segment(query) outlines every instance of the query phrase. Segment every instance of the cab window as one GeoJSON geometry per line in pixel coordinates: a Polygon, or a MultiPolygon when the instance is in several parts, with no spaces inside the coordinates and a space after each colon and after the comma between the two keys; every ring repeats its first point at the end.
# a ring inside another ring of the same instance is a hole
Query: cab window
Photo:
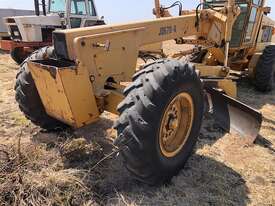
{"type": "Polygon", "coordinates": [[[253,0],[253,4],[259,6],[261,5],[262,1],[263,0],[253,0]]]}
{"type": "Polygon", "coordinates": [[[88,0],[88,4],[89,8],[88,6],[89,14],[89,15],[93,16],[97,16],[94,4],[93,0],[88,0]]]}
{"type": "Polygon", "coordinates": [[[241,10],[241,12],[234,24],[233,27],[233,29],[231,41],[230,43],[231,47],[236,47],[240,46],[243,35],[243,32],[247,17],[248,9],[248,5],[246,4],[240,4],[239,6],[241,10]]]}
{"type": "MultiPolygon", "coordinates": [[[[224,4],[228,1],[220,0],[204,0],[204,2],[209,4],[215,7],[216,6],[220,6],[218,7],[224,6],[224,4]]],[[[245,0],[236,0],[235,3],[236,4],[242,4],[248,2],[245,0]]],[[[256,1],[263,1],[261,0],[253,0],[256,1]]]]}
{"type": "Polygon", "coordinates": [[[65,4],[66,6],[65,0],[51,0],[49,3],[49,10],[52,14],[53,13],[65,12],[65,4]]]}
{"type": "Polygon", "coordinates": [[[78,15],[86,15],[87,13],[86,11],[86,7],[85,0],[71,0],[71,14],[78,15]]]}
{"type": "Polygon", "coordinates": [[[252,40],[252,36],[255,23],[257,15],[257,9],[256,7],[252,7],[248,23],[245,37],[245,42],[250,42],[252,40]]]}
{"type": "MultiPolygon", "coordinates": [[[[218,0],[205,0],[204,2],[210,5],[211,5],[211,7],[223,7],[224,5],[224,1],[218,0]]],[[[208,5],[204,5],[203,7],[204,9],[208,9],[209,7],[208,5]]]]}
{"type": "Polygon", "coordinates": [[[263,26],[262,28],[263,32],[262,35],[261,42],[271,42],[272,38],[273,31],[273,27],[269,26],[263,26]]]}

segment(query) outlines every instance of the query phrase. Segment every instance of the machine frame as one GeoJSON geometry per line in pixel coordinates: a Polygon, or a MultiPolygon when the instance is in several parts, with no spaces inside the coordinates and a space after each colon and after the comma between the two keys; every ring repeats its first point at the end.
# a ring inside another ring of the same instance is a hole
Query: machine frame
{"type": "Polygon", "coordinates": [[[197,141],[205,112],[211,113],[222,128],[226,131],[244,138],[249,145],[254,142],[261,128],[262,118],[261,113],[237,100],[236,76],[246,71],[245,66],[250,64],[253,72],[256,63],[256,77],[260,74],[260,86],[265,89],[266,82],[274,72],[272,67],[275,57],[275,46],[267,46],[257,60],[255,52],[258,44],[255,37],[262,33],[261,40],[264,35],[265,24],[264,17],[266,10],[262,4],[258,9],[258,20],[254,27],[259,29],[254,31],[251,23],[243,24],[243,29],[247,24],[255,35],[251,38],[253,42],[249,47],[232,48],[230,44],[232,39],[233,28],[241,12],[239,5],[233,0],[225,1],[223,7],[219,5],[214,7],[208,3],[202,3],[193,11],[180,11],[180,16],[172,17],[167,10],[171,7],[161,7],[159,0],[155,0],[155,12],[157,19],[130,23],[56,31],[53,33],[54,47],[47,47],[38,51],[22,64],[16,83],[16,95],[20,108],[31,121],[45,129],[63,128],[64,123],[76,129],[95,122],[100,118],[100,114],[106,111],[120,115],[114,126],[117,131],[117,137],[114,142],[124,159],[127,169],[140,181],[154,185],[163,183],[168,181],[182,169],[197,141]],[[178,60],[166,58],[148,63],[137,69],[137,61],[141,50],[168,40],[174,40],[178,44],[193,44],[198,48],[177,54],[178,60]],[[192,56],[182,58],[186,53],[192,56]]]}
{"type": "MultiPolygon", "coordinates": [[[[116,107],[124,97],[122,91],[124,87],[120,82],[130,82],[135,72],[139,50],[143,46],[178,38],[195,35],[215,43],[222,54],[221,47],[224,43],[223,40],[230,41],[230,33],[225,31],[230,31],[233,24],[238,15],[238,7],[229,6],[227,15],[209,9],[201,11],[200,23],[201,27],[195,27],[197,19],[196,12],[177,17],[170,17],[127,24],[104,26],[100,26],[96,28],[87,28],[59,31],[54,32],[54,40],[55,52],[58,58],[65,59],[76,62],[71,64],[59,66],[58,60],[28,62],[31,72],[36,84],[38,91],[48,114],[76,128],[86,125],[98,120],[100,113],[106,110],[113,113],[117,113],[116,107]],[[106,85],[111,85],[114,89],[105,90],[106,85]],[[55,72],[52,76],[51,70],[55,72]]],[[[232,79],[228,78],[229,70],[224,66],[205,66],[197,65],[196,68],[201,71],[201,77],[206,77],[214,79],[221,76],[224,78],[214,82],[221,85],[223,90],[232,96],[236,98],[236,86],[232,79]]]]}

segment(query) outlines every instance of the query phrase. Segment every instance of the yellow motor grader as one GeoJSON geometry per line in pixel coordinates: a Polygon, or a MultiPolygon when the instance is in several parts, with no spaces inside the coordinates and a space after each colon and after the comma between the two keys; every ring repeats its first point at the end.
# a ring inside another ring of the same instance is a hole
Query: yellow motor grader
{"type": "Polygon", "coordinates": [[[261,126],[262,116],[259,112],[235,99],[237,95],[236,74],[248,74],[254,81],[258,90],[267,91],[271,89],[274,72],[272,65],[274,62],[275,48],[270,41],[274,32],[274,22],[266,16],[271,10],[264,6],[265,0],[233,0],[223,1],[205,0],[193,11],[183,11],[179,1],[169,7],[161,6],[159,0],[155,0],[154,14],[159,18],[151,20],[125,24],[105,25],[96,27],[53,31],[53,47],[47,47],[33,53],[21,66],[15,87],[18,104],[24,115],[35,124],[46,129],[52,129],[68,125],[74,128],[79,128],[97,121],[102,112],[106,111],[120,115],[114,127],[117,129],[117,138],[114,143],[118,147],[128,169],[136,179],[149,184],[160,184],[171,179],[185,164],[197,140],[205,111],[212,113],[221,127],[254,143],[261,126]],[[190,61],[178,58],[174,59],[159,59],[144,65],[138,72],[136,68],[138,55],[145,46],[149,47],[167,40],[174,40],[178,44],[193,44],[201,47],[196,52],[192,51],[190,61]],[[180,8],[179,16],[171,16],[168,10],[177,4],[180,8]]]}

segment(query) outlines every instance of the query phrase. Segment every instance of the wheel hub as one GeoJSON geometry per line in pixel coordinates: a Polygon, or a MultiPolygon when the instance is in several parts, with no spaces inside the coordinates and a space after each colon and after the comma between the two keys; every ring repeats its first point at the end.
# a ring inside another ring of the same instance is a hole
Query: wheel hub
{"type": "Polygon", "coordinates": [[[194,114],[194,109],[192,97],[187,93],[180,93],[173,99],[167,107],[162,118],[159,136],[160,147],[162,152],[164,156],[169,157],[173,157],[178,154],[186,142],[190,133],[192,127],[194,114]]]}

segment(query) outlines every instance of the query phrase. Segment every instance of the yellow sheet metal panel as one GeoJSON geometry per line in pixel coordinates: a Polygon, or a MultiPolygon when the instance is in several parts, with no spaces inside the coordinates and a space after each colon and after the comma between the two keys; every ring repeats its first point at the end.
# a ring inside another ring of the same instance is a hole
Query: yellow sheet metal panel
{"type": "Polygon", "coordinates": [[[111,91],[110,94],[107,95],[104,99],[104,104],[105,102],[104,108],[105,110],[114,114],[115,114],[119,115],[119,111],[118,113],[117,108],[118,104],[126,97],[123,94],[115,91],[111,91]]]}
{"type": "Polygon", "coordinates": [[[225,55],[223,51],[219,48],[218,48],[212,47],[214,48],[210,48],[208,49],[209,51],[214,57],[216,59],[221,63],[223,63],[224,59],[225,59],[225,55]]]}
{"type": "Polygon", "coordinates": [[[93,122],[97,120],[99,116],[99,112],[97,107],[91,84],[89,81],[89,75],[84,71],[80,71],[70,68],[59,68],[47,66],[32,62],[27,62],[39,93],[41,99],[47,113],[49,115],[75,128],[78,128],[93,122]]]}
{"type": "MultiPolygon", "coordinates": [[[[65,35],[66,39],[69,58],[72,60],[79,58],[77,52],[75,51],[74,44],[75,39],[79,37],[83,37],[89,35],[94,35],[106,33],[110,32],[114,32],[132,29],[137,28],[145,28],[141,35],[139,47],[150,44],[161,42],[167,40],[174,39],[180,37],[194,35],[198,35],[200,32],[196,30],[195,24],[197,19],[195,14],[191,14],[178,17],[170,17],[158,19],[137,22],[124,24],[108,25],[94,27],[90,27],[78,29],[63,30],[55,31],[55,33],[62,33],[65,35]]],[[[120,42],[122,42],[125,40],[121,37],[120,42]]]]}
{"type": "Polygon", "coordinates": [[[222,79],[224,80],[220,80],[218,83],[218,87],[222,89],[227,95],[233,98],[237,98],[237,87],[236,83],[231,80],[227,79],[222,79]]]}
{"type": "Polygon", "coordinates": [[[139,47],[138,41],[141,37],[140,36],[140,32],[144,30],[144,28],[135,28],[116,32],[102,33],[102,34],[86,36],[75,39],[75,50],[78,55],[78,59],[81,63],[85,63],[85,65],[80,63],[79,67],[82,66],[86,68],[85,70],[89,71],[89,76],[93,77],[93,87],[95,92],[97,96],[102,96],[103,89],[107,79],[111,77],[117,82],[121,82],[130,81],[132,77],[135,72],[138,55],[139,47]]]}
{"type": "Polygon", "coordinates": [[[88,73],[85,71],[77,71],[69,69],[59,69],[58,72],[61,78],[65,93],[69,102],[74,118],[76,122],[76,127],[81,127],[85,125],[89,124],[98,120],[100,114],[99,113],[91,83],[90,82],[88,73]]]}
{"type": "Polygon", "coordinates": [[[28,65],[30,69],[32,76],[34,80],[40,97],[47,113],[47,114],[72,126],[75,126],[75,120],[73,116],[72,111],[65,93],[63,85],[59,74],[56,74],[54,79],[50,72],[46,70],[41,67],[37,67],[37,64],[32,63],[28,61],[28,65]]]}
{"type": "Polygon", "coordinates": [[[226,68],[222,66],[209,66],[202,64],[196,64],[194,65],[197,71],[198,69],[200,72],[200,76],[203,77],[225,77],[227,76],[229,72],[229,68],[226,68]]]}
{"type": "Polygon", "coordinates": [[[160,43],[151,44],[143,46],[140,48],[140,51],[147,52],[160,53],[160,55],[163,51],[163,44],[162,42],[158,42],[160,43]]]}

